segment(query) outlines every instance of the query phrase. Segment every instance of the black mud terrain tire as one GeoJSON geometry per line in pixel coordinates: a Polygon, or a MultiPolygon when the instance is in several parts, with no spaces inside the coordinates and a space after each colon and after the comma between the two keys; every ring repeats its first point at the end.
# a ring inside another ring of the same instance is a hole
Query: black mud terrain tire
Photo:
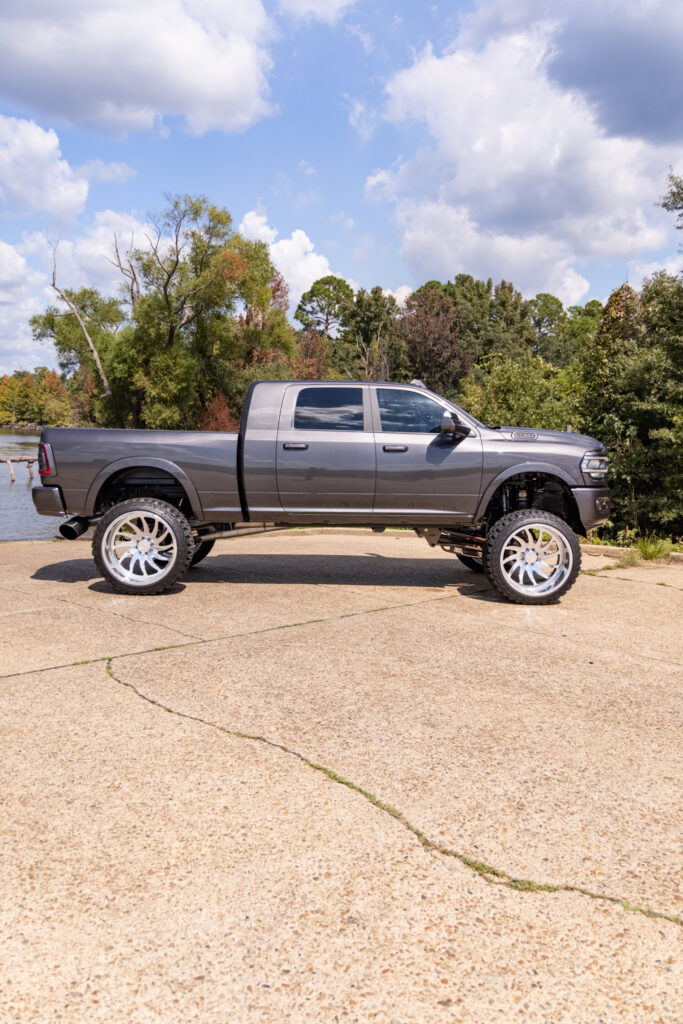
{"type": "Polygon", "coordinates": [[[495,588],[511,602],[526,604],[547,604],[555,601],[568,591],[578,577],[581,561],[581,549],[575,533],[565,521],[554,514],[532,508],[509,513],[497,521],[488,532],[484,556],[484,571],[495,588]]]}
{"type": "Polygon", "coordinates": [[[215,543],[215,540],[199,540],[196,544],[190,563],[190,567],[193,567],[206,558],[213,548],[215,543]]]}
{"type": "Polygon", "coordinates": [[[100,573],[117,592],[132,595],[152,595],[169,589],[187,572],[195,550],[194,540],[188,520],[178,509],[166,502],[155,498],[134,498],[115,504],[100,520],[95,531],[92,544],[93,558],[100,573]]]}
{"type": "Polygon", "coordinates": [[[470,570],[476,573],[484,573],[484,562],[483,558],[477,558],[456,553],[456,556],[463,565],[470,570]]]}

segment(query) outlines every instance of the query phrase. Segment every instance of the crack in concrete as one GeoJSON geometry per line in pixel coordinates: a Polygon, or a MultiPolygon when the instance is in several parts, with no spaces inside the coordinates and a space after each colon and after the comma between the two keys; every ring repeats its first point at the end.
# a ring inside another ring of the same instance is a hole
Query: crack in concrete
{"type": "Polygon", "coordinates": [[[175,717],[187,720],[212,729],[233,738],[253,741],[280,751],[296,759],[310,769],[321,774],[330,780],[360,795],[372,805],[395,820],[417,839],[423,848],[455,860],[478,875],[489,884],[503,886],[517,891],[530,892],[568,893],[582,895],[593,900],[611,903],[627,911],[639,914],[652,919],[663,920],[683,927],[683,917],[641,907],[619,897],[594,892],[584,887],[566,884],[539,883],[529,879],[516,878],[503,870],[444,846],[431,839],[418,827],[412,824],[401,811],[377,797],[369,791],[324,765],[314,762],[298,751],[267,737],[229,728],[213,721],[172,708],[143,692],[133,683],[119,678],[112,670],[112,657],[105,660],[104,670],[108,677],[121,687],[131,690],[139,699],[175,717]]]}
{"type": "Polygon", "coordinates": [[[649,586],[661,586],[678,591],[683,591],[683,589],[668,583],[617,576],[612,574],[618,567],[614,567],[608,566],[601,569],[581,569],[579,574],[606,580],[614,579],[631,583],[649,586]],[[602,574],[607,572],[611,574],[608,576],[602,574]]]}
{"type": "MultiPolygon", "coordinates": [[[[190,634],[171,626],[149,621],[141,618],[134,618],[123,613],[107,608],[106,613],[133,623],[137,625],[143,624],[176,633],[189,639],[200,640],[205,639],[195,634],[190,634]]],[[[81,604],[68,598],[50,595],[51,599],[80,609],[85,611],[96,612],[101,611],[90,606],[81,604]]],[[[24,596],[31,596],[30,592],[17,587],[0,584],[0,589],[10,592],[18,593],[24,596]]]]}
{"type": "MultiPolygon", "coordinates": [[[[416,601],[382,606],[331,616],[275,625],[260,629],[220,635],[216,637],[190,639],[185,643],[161,645],[136,651],[102,656],[4,674],[0,674],[0,680],[87,664],[91,664],[187,647],[206,645],[232,639],[236,639],[264,634],[271,632],[325,622],[335,622],[345,619],[456,599],[459,595],[447,594],[442,596],[416,601]]],[[[518,623],[510,624],[498,622],[496,627],[517,633],[522,632],[557,640],[568,639],[548,632],[536,629],[530,629],[518,623]]],[[[660,663],[674,667],[680,667],[678,662],[656,657],[650,654],[631,651],[630,656],[660,663]]],[[[581,644],[594,648],[594,641],[571,637],[572,645],[581,644]]],[[[145,624],[174,631],[184,636],[193,637],[171,627],[164,627],[159,624],[146,622],[145,624]]],[[[67,599],[60,600],[87,609],[67,599]]],[[[1,587],[1,589],[12,590],[17,588],[1,587]]],[[[26,594],[26,591],[17,590],[18,593],[26,594]]]]}

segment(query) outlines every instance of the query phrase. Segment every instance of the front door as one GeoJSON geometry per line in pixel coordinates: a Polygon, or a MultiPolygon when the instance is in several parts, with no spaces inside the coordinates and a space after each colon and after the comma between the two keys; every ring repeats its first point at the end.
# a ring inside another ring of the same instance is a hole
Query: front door
{"type": "Polygon", "coordinates": [[[479,499],[482,469],[482,442],[474,427],[470,427],[470,436],[456,440],[440,431],[442,416],[447,407],[419,389],[398,386],[374,387],[373,412],[376,429],[375,438],[377,476],[374,512],[378,522],[400,521],[409,524],[467,522],[472,520],[479,499]]]}
{"type": "Polygon", "coordinates": [[[368,389],[362,385],[299,383],[287,388],[281,411],[277,440],[277,486],[283,509],[290,514],[300,514],[312,521],[367,517],[372,514],[375,480],[375,448],[368,389]]]}

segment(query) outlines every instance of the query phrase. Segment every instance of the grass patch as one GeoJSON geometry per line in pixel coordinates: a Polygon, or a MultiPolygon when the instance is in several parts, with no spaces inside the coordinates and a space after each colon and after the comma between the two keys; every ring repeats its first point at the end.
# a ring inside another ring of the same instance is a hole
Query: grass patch
{"type": "Polygon", "coordinates": [[[632,567],[640,563],[642,556],[638,549],[629,549],[624,552],[615,564],[614,568],[627,568],[632,567]]]}
{"type": "Polygon", "coordinates": [[[647,560],[668,559],[674,547],[673,542],[669,539],[652,534],[638,537],[635,542],[636,549],[642,558],[647,560]]]}

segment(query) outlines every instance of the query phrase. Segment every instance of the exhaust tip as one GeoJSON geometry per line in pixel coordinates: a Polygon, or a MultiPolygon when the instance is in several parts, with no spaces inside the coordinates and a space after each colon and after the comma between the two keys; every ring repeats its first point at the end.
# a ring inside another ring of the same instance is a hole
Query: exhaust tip
{"type": "Polygon", "coordinates": [[[66,540],[75,540],[88,530],[89,523],[88,519],[81,517],[75,517],[60,525],[59,532],[66,540]]]}

